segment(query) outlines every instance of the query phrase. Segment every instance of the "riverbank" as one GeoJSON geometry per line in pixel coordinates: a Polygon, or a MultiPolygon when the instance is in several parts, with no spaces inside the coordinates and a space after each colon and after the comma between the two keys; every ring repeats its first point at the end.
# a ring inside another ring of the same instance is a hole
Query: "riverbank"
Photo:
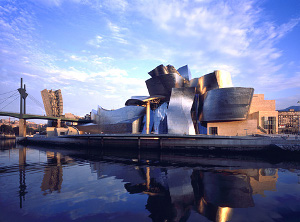
{"type": "Polygon", "coordinates": [[[152,150],[170,150],[193,151],[216,151],[221,152],[225,151],[244,152],[255,152],[275,150],[290,151],[298,153],[300,150],[300,139],[291,139],[286,137],[274,136],[275,137],[267,136],[222,136],[200,135],[181,135],[159,134],[142,135],[140,134],[87,134],[85,135],[53,137],[27,137],[19,141],[21,144],[29,144],[71,147],[73,148],[80,147],[98,148],[125,149],[152,150]]]}
{"type": "Polygon", "coordinates": [[[15,135],[5,134],[0,134],[0,140],[9,139],[16,139],[16,136],[15,135]]]}

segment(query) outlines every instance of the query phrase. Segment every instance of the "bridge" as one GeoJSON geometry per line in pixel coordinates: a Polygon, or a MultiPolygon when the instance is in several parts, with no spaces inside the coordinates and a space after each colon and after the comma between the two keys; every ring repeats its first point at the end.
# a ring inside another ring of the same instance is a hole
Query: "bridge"
{"type": "Polygon", "coordinates": [[[26,100],[27,96],[28,96],[41,107],[44,108],[42,104],[37,100],[26,92],[26,87],[25,83],[23,86],[23,80],[21,77],[21,86],[19,89],[4,93],[0,94],[1,95],[12,93],[12,94],[5,98],[0,100],[5,100],[1,102],[0,101],[0,105],[7,101],[9,99],[14,99],[3,107],[0,110],[0,116],[5,116],[17,118],[19,119],[19,136],[21,136],[25,137],[26,135],[26,119],[30,119],[53,120],[57,122],[57,127],[60,127],[61,123],[61,121],[68,122],[86,123],[90,123],[91,121],[92,120],[82,119],[76,119],[66,118],[63,116],[58,116],[60,117],[42,115],[28,114],[26,112],[26,100]],[[20,98],[20,113],[9,112],[5,111],[1,111],[2,110],[18,98],[20,98]]]}
{"type": "MultiPolygon", "coordinates": [[[[50,120],[60,120],[65,122],[69,122],[86,123],[90,123],[91,121],[92,120],[80,119],[73,119],[62,117],[55,117],[42,115],[28,114],[23,114],[22,117],[22,119],[33,119],[50,120]]],[[[7,116],[21,119],[21,117],[20,113],[6,112],[0,112],[0,116],[7,116]]]]}

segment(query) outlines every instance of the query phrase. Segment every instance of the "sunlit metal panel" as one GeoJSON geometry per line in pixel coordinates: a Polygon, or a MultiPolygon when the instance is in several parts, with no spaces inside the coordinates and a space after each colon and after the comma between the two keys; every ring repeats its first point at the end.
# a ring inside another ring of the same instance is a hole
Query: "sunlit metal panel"
{"type": "Polygon", "coordinates": [[[185,78],[186,80],[190,81],[191,79],[191,73],[189,68],[188,65],[184,65],[186,66],[183,66],[179,68],[178,69],[177,71],[179,72],[181,76],[185,78]]]}
{"type": "Polygon", "coordinates": [[[92,110],[91,114],[91,118],[93,122],[97,124],[97,127],[93,126],[93,131],[97,130],[99,134],[100,133],[139,133],[140,120],[145,113],[145,107],[139,106],[128,106],[115,110],[106,110],[99,106],[97,110],[98,111],[92,110]]]}
{"type": "Polygon", "coordinates": [[[207,92],[204,102],[203,109],[202,121],[209,121],[207,122],[216,121],[223,121],[242,120],[246,120],[249,110],[254,90],[253,88],[232,87],[230,88],[224,88],[211,90],[207,92]]]}
{"type": "Polygon", "coordinates": [[[214,72],[220,89],[221,88],[233,87],[233,86],[230,73],[226,71],[222,70],[218,70],[214,71],[214,72]]]}
{"type": "Polygon", "coordinates": [[[213,72],[205,75],[199,78],[195,78],[190,81],[190,86],[192,87],[196,87],[197,91],[197,93],[202,94],[204,94],[210,90],[221,88],[231,87],[233,86],[232,83],[230,73],[226,71],[217,70],[213,72]]]}
{"type": "Polygon", "coordinates": [[[97,115],[99,116],[97,124],[111,124],[120,123],[131,122],[136,119],[143,116],[145,113],[145,107],[137,106],[127,106],[119,109],[113,110],[106,110],[101,107],[98,107],[98,111],[97,115]]]}
{"type": "Polygon", "coordinates": [[[171,65],[163,66],[165,65],[160,65],[158,66],[154,69],[148,73],[151,77],[159,76],[169,74],[179,74],[179,72],[174,68],[175,67],[171,65]]]}
{"type": "Polygon", "coordinates": [[[157,108],[154,112],[153,119],[154,124],[153,129],[154,127],[154,133],[157,134],[162,134],[167,133],[166,115],[168,107],[168,105],[167,103],[163,103],[162,105],[157,108]]]}
{"type": "Polygon", "coordinates": [[[195,135],[195,130],[191,116],[191,111],[194,100],[195,93],[195,89],[194,87],[190,87],[188,88],[173,88],[171,97],[167,113],[168,133],[173,134],[182,134],[195,135]]]}
{"type": "Polygon", "coordinates": [[[166,97],[169,98],[171,94],[172,88],[179,88],[184,87],[184,78],[179,75],[175,73],[176,74],[169,74],[165,75],[155,76],[145,81],[150,95],[151,96],[161,95],[166,97]]]}

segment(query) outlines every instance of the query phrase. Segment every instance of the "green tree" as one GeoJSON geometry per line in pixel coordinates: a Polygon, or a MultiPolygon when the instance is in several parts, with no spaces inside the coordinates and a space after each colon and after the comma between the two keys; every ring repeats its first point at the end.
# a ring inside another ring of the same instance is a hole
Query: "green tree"
{"type": "Polygon", "coordinates": [[[8,125],[4,125],[6,124],[0,126],[0,132],[4,133],[5,134],[14,134],[14,130],[13,130],[12,126],[8,125]]]}
{"type": "Polygon", "coordinates": [[[14,127],[13,129],[16,136],[19,136],[19,127],[14,127]]]}

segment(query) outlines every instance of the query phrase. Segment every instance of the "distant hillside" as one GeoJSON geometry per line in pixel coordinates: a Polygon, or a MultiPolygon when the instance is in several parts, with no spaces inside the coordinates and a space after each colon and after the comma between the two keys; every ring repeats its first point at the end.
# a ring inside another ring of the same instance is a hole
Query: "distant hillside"
{"type": "Polygon", "coordinates": [[[291,106],[285,109],[279,110],[277,111],[289,111],[290,109],[294,109],[296,111],[300,111],[300,106],[291,106]]]}

